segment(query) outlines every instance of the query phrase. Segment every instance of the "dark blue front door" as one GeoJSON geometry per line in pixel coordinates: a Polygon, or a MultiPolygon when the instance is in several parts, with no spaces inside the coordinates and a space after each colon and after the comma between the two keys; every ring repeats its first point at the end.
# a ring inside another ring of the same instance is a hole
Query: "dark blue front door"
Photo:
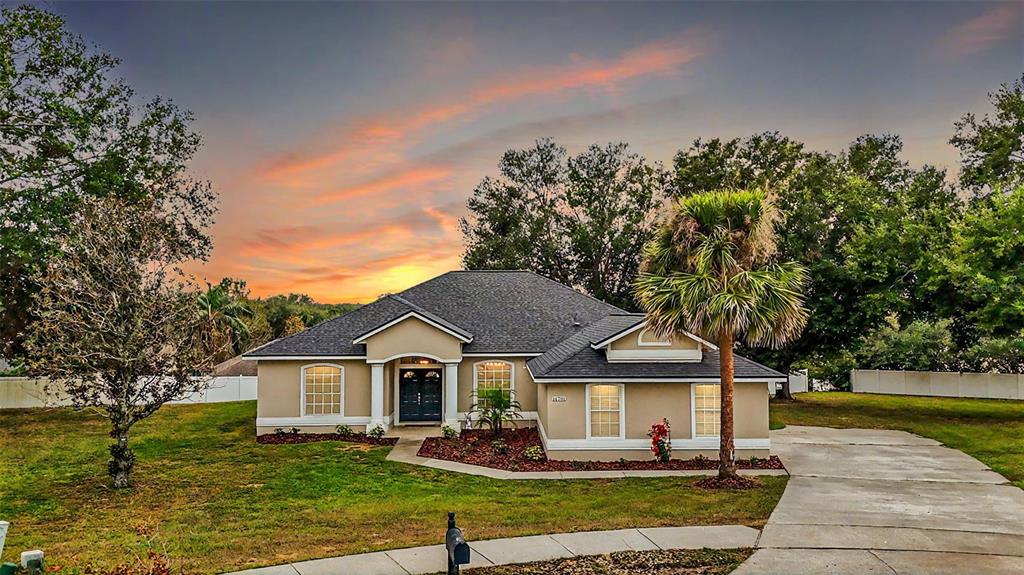
{"type": "Polygon", "coordinates": [[[441,372],[437,369],[405,369],[400,371],[399,396],[400,421],[441,421],[441,398],[442,394],[441,379],[441,372]]]}

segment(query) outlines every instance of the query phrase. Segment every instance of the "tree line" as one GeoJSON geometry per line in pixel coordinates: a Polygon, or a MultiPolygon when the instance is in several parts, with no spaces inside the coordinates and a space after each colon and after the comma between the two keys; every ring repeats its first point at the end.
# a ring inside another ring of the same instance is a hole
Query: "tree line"
{"type": "Polygon", "coordinates": [[[808,367],[814,376],[843,386],[852,366],[905,369],[1024,370],[1024,113],[1024,77],[989,94],[993,109],[980,118],[968,112],[953,127],[950,141],[961,153],[957,177],[936,166],[912,167],[902,156],[904,147],[898,134],[864,135],[839,152],[811,150],[803,143],[773,131],[735,139],[698,139],[675,155],[670,166],[648,161],[623,143],[592,146],[573,156],[551,139],[540,139],[530,148],[509,150],[498,162],[498,175],[481,180],[468,202],[469,216],[460,221],[465,243],[463,263],[467,269],[530,269],[632,311],[639,309],[632,290],[642,258],[642,247],[652,240],[664,206],[670,201],[721,190],[762,189],[768,191],[782,218],[778,241],[778,259],[800,263],[808,272],[807,306],[811,312],[804,334],[779,350],[744,349],[742,353],[781,369],[808,367]]]}
{"type": "Polygon", "coordinates": [[[290,334],[350,309],[352,305],[322,305],[301,294],[252,299],[243,282],[229,279],[204,287],[183,269],[186,262],[207,260],[213,245],[208,230],[217,211],[217,196],[209,182],[192,176],[187,167],[200,147],[201,135],[192,128],[193,115],[165,98],[142,99],[115,72],[119,61],[72,34],[58,15],[30,6],[0,6],[0,357],[13,359],[19,371],[48,379],[76,408],[95,410],[109,421],[111,441],[108,471],[115,487],[127,487],[136,457],[129,445],[130,429],[166,403],[207,387],[215,363],[273,338],[290,334]]]}

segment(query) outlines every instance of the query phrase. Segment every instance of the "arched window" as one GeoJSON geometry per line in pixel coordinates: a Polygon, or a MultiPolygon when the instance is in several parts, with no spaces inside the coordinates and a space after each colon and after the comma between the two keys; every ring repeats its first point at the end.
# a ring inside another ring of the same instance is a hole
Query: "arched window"
{"type": "Polygon", "coordinates": [[[665,339],[657,337],[656,333],[648,328],[643,328],[638,334],[637,343],[638,347],[667,347],[672,345],[671,339],[665,339]]]}
{"type": "Polygon", "coordinates": [[[514,391],[514,371],[513,366],[510,362],[499,360],[488,360],[474,363],[474,391],[476,395],[476,401],[482,406],[486,406],[486,400],[482,399],[487,391],[495,389],[501,389],[507,397],[511,398],[514,391]]]}
{"type": "Polygon", "coordinates": [[[303,416],[324,415],[343,415],[344,367],[328,364],[306,366],[302,368],[303,416]]]}

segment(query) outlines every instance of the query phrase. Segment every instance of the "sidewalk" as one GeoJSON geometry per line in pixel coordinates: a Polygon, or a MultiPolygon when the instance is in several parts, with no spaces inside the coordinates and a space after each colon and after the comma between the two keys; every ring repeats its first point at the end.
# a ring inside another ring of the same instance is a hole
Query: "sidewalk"
{"type": "MultiPolygon", "coordinates": [[[[535,479],[585,479],[639,477],[706,476],[716,475],[718,470],[636,470],[614,471],[561,471],[539,472],[516,472],[443,460],[422,457],[417,454],[424,440],[423,431],[399,435],[398,443],[392,448],[386,459],[392,461],[423,466],[443,470],[498,479],[524,480],[535,479]]],[[[739,470],[740,475],[787,475],[787,471],[780,469],[739,470]]]]}
{"type": "MultiPolygon", "coordinates": [[[[474,541],[470,541],[471,563],[466,567],[476,567],[530,562],[584,555],[598,555],[621,551],[638,550],[719,548],[747,548],[754,547],[760,534],[758,530],[741,525],[669,527],[569,533],[474,541]]],[[[413,575],[443,572],[446,568],[446,552],[443,544],[306,561],[235,572],[228,575],[413,575]]]]}

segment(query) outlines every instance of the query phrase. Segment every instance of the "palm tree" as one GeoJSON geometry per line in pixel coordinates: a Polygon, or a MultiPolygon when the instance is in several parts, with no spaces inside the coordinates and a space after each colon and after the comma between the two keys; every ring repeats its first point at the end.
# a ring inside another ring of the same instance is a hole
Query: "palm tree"
{"type": "Polygon", "coordinates": [[[636,283],[635,294],[651,328],[664,337],[687,330],[718,344],[720,357],[721,395],[721,418],[719,478],[735,477],[733,409],[734,381],[733,348],[737,339],[753,346],[779,347],[799,335],[808,318],[801,291],[806,283],[806,271],[796,263],[774,263],[778,211],[763,190],[728,190],[700,194],[678,200],[650,243],[645,248],[641,272],[636,283]]]}
{"type": "Polygon", "coordinates": [[[222,355],[225,350],[229,350],[232,355],[239,350],[235,350],[249,333],[249,328],[245,319],[252,317],[252,312],[243,301],[235,297],[222,285],[214,286],[207,282],[207,290],[197,297],[197,307],[199,312],[210,324],[209,339],[206,343],[207,349],[210,353],[216,356],[222,355]]]}

